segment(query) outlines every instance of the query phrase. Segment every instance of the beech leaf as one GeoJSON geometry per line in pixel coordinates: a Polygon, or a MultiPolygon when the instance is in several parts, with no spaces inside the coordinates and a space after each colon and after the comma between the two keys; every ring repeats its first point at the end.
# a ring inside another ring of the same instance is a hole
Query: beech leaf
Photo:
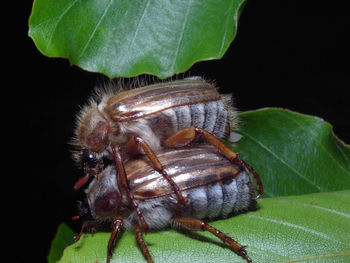
{"type": "Polygon", "coordinates": [[[239,152],[241,158],[250,163],[260,175],[264,186],[265,192],[264,197],[273,196],[290,195],[294,195],[317,192],[326,192],[330,191],[350,189],[350,146],[346,145],[335,136],[332,130],[332,126],[320,118],[277,108],[267,108],[258,110],[243,112],[240,116],[242,127],[239,131],[243,136],[235,150],[239,152]]]}
{"type": "MultiPolygon", "coordinates": [[[[267,198],[259,201],[260,207],[257,211],[251,212],[226,219],[218,220],[209,224],[228,234],[241,243],[248,246],[247,251],[254,262],[346,262],[350,262],[350,190],[343,191],[295,196],[267,198]]],[[[246,262],[236,254],[226,245],[223,245],[220,240],[208,233],[204,232],[177,231],[168,229],[155,233],[150,233],[144,236],[154,260],[159,263],[170,262],[246,262]]],[[[84,234],[80,241],[66,248],[59,263],[86,263],[105,262],[107,245],[110,233],[106,232],[100,232],[93,234],[84,234]]],[[[125,232],[118,241],[111,262],[146,262],[132,232],[125,232]]]]}
{"type": "Polygon", "coordinates": [[[236,33],[239,15],[245,0],[193,0],[189,1],[171,0],[150,0],[146,1],[134,0],[125,1],[119,0],[87,0],[83,1],[73,0],[35,0],[29,22],[29,35],[43,54],[50,57],[59,57],[68,58],[71,63],[79,66],[88,71],[100,72],[112,78],[119,76],[127,77],[147,73],[164,78],[180,72],[184,72],[197,61],[221,58],[231,43],[236,33]]]}

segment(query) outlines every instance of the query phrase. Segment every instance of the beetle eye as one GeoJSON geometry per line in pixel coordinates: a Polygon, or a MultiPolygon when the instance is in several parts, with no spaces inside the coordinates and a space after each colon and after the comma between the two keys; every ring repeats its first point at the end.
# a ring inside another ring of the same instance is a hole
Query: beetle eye
{"type": "Polygon", "coordinates": [[[85,149],[85,150],[82,151],[81,160],[83,164],[88,164],[89,166],[93,166],[97,164],[97,159],[95,154],[85,149]]]}
{"type": "Polygon", "coordinates": [[[113,215],[113,213],[118,207],[121,200],[121,195],[117,192],[111,192],[101,197],[96,200],[94,205],[95,207],[95,213],[99,216],[109,216],[113,215]]]}

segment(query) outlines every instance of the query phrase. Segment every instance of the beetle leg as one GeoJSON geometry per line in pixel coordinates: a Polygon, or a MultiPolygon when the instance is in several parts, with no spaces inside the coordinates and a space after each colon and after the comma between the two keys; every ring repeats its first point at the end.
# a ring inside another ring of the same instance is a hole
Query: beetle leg
{"type": "Polygon", "coordinates": [[[156,155],[147,143],[141,138],[139,136],[133,135],[130,140],[128,146],[128,150],[129,148],[131,152],[135,154],[135,153],[139,152],[139,146],[141,147],[151,162],[154,169],[158,171],[165,178],[172,188],[177,197],[178,203],[179,204],[185,204],[185,203],[188,198],[188,196],[184,197],[181,192],[181,191],[178,186],[168,174],[159,160],[156,155]]]}
{"type": "Polygon", "coordinates": [[[113,223],[113,227],[112,232],[110,238],[108,242],[107,252],[107,256],[106,263],[109,263],[112,256],[112,252],[114,244],[115,241],[122,227],[123,221],[123,219],[119,217],[116,217],[113,223]]]}
{"type": "Polygon", "coordinates": [[[216,137],[210,133],[200,128],[193,126],[191,127],[185,128],[179,131],[164,141],[164,143],[166,147],[175,148],[183,147],[188,145],[194,141],[200,137],[198,136],[203,136],[208,142],[214,146],[227,158],[232,161],[236,159],[237,158],[237,154],[228,147],[216,137]]]}
{"type": "MultiPolygon", "coordinates": [[[[98,224],[97,226],[96,221],[92,221],[88,220],[82,223],[80,232],[76,235],[73,237],[74,241],[74,242],[78,242],[85,231],[89,233],[93,233],[96,232],[96,227],[98,227],[98,224]]],[[[76,220],[76,217],[78,216],[76,216],[72,218],[72,220],[76,220]]]]}
{"type": "Polygon", "coordinates": [[[247,168],[253,175],[257,181],[258,186],[259,188],[258,195],[253,198],[256,200],[264,193],[263,185],[259,175],[255,170],[254,170],[252,166],[251,166],[243,160],[242,160],[239,158],[238,158],[234,161],[236,162],[240,165],[247,168]]]}
{"type": "Polygon", "coordinates": [[[74,242],[78,242],[80,239],[85,229],[88,227],[89,221],[86,221],[82,223],[80,232],[76,235],[73,237],[74,241],[74,242]]]}
{"type": "Polygon", "coordinates": [[[214,146],[228,159],[232,162],[236,164],[249,170],[253,175],[257,181],[259,188],[259,194],[256,199],[263,194],[264,190],[263,191],[263,186],[259,175],[255,171],[252,167],[242,160],[238,158],[238,155],[215,136],[208,132],[203,129],[193,126],[191,127],[185,128],[179,131],[165,140],[164,143],[165,147],[173,148],[177,148],[186,146],[195,141],[199,136],[203,136],[208,142],[214,146]]]}
{"type": "Polygon", "coordinates": [[[143,238],[141,229],[139,228],[138,224],[135,224],[134,226],[135,230],[136,238],[146,259],[148,263],[153,263],[153,261],[148,249],[147,245],[143,238]]]}
{"type": "Polygon", "coordinates": [[[85,176],[79,178],[74,185],[74,187],[73,187],[75,191],[76,191],[81,188],[81,187],[87,183],[90,177],[90,176],[91,175],[88,174],[84,175],[85,176]]]}
{"type": "Polygon", "coordinates": [[[117,176],[118,176],[117,180],[120,185],[126,192],[129,200],[139,219],[143,229],[146,231],[150,229],[149,228],[138,206],[132,193],[131,192],[128,180],[126,174],[121,155],[121,151],[118,145],[113,145],[112,148],[113,155],[114,161],[116,165],[117,171],[117,176]]]}
{"type": "Polygon", "coordinates": [[[84,174],[85,174],[84,176],[79,178],[74,185],[74,187],[73,187],[75,191],[79,189],[87,183],[91,176],[92,178],[92,176],[97,179],[98,179],[98,175],[102,169],[102,164],[100,163],[93,169],[92,169],[87,165],[86,164],[83,166],[84,174]]]}
{"type": "Polygon", "coordinates": [[[234,251],[242,257],[248,262],[252,262],[245,249],[245,246],[240,245],[239,243],[232,238],[228,236],[220,231],[201,220],[193,218],[181,217],[176,217],[178,218],[174,218],[174,219],[177,224],[190,230],[199,231],[207,231],[211,233],[222,240],[223,242],[228,244],[234,251]]]}

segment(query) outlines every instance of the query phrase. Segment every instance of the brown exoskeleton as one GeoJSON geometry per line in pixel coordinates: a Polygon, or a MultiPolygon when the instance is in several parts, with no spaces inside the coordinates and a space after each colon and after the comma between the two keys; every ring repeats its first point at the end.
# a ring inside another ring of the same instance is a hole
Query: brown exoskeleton
{"type": "MultiPolygon", "coordinates": [[[[224,157],[211,145],[192,145],[194,146],[175,149],[158,151],[157,156],[169,176],[184,194],[189,196],[188,205],[184,207],[177,206],[176,194],[162,174],[155,170],[148,158],[144,157],[136,159],[132,159],[125,163],[125,170],[127,177],[129,190],[142,215],[150,230],[158,230],[170,227],[182,227],[192,230],[208,231],[219,238],[248,262],[252,262],[244,247],[230,237],[201,220],[221,217],[225,218],[246,211],[254,209],[256,205],[256,200],[262,191],[262,186],[258,176],[252,173],[243,163],[235,163],[224,157]]],[[[127,190],[120,186],[119,178],[116,176],[117,170],[114,165],[107,165],[99,175],[99,180],[93,180],[85,191],[92,216],[99,222],[112,222],[112,232],[108,243],[107,256],[107,262],[110,262],[114,242],[121,229],[133,230],[143,253],[148,262],[153,262],[145,241],[142,236],[142,231],[139,225],[140,219],[129,200],[127,190]]]]}
{"type": "MultiPolygon", "coordinates": [[[[186,199],[181,192],[179,188],[168,175],[155,153],[163,148],[185,146],[198,137],[205,137],[210,143],[214,143],[213,135],[220,139],[227,138],[230,134],[230,130],[236,126],[236,116],[230,96],[223,96],[218,93],[216,87],[200,78],[196,77],[187,79],[151,85],[119,92],[112,89],[102,92],[97,101],[92,99],[89,105],[83,109],[78,118],[74,144],[79,148],[75,156],[77,162],[81,164],[86,175],[79,179],[73,188],[78,189],[88,181],[89,177],[98,175],[106,164],[114,162],[117,169],[118,180],[128,192],[128,184],[123,165],[124,161],[143,152],[150,160],[154,169],[161,173],[175,192],[178,201],[182,204],[186,203],[186,199]]],[[[137,212],[137,205],[130,192],[128,198],[137,212]]],[[[147,225],[139,212],[142,228],[147,229],[147,225]]],[[[230,156],[240,162],[236,154],[230,156]]]]}

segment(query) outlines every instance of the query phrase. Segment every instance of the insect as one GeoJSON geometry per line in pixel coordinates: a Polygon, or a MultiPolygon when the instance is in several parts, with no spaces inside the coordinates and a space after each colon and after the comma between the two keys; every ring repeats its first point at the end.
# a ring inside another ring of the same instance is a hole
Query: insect
{"type": "MultiPolygon", "coordinates": [[[[259,178],[242,164],[234,163],[226,158],[212,145],[197,144],[190,147],[175,149],[167,149],[159,151],[157,155],[159,159],[163,164],[168,174],[178,186],[183,193],[189,196],[188,205],[180,209],[176,200],[176,194],[165,178],[158,171],[154,170],[151,163],[147,157],[132,159],[125,163],[125,168],[130,190],[140,211],[150,230],[157,230],[169,227],[176,228],[180,227],[198,231],[208,231],[230,246],[233,250],[248,262],[252,262],[244,247],[232,238],[204,222],[202,219],[212,219],[220,217],[225,218],[246,211],[256,209],[256,200],[262,192],[262,185],[259,178]]],[[[100,172],[98,180],[93,180],[87,189],[85,190],[89,207],[93,218],[100,222],[112,222],[112,232],[108,243],[107,256],[107,263],[111,260],[114,241],[122,229],[133,230],[143,253],[148,262],[153,262],[152,258],[142,234],[142,230],[139,226],[140,219],[127,198],[127,194],[124,188],[120,187],[120,183],[116,175],[117,171],[115,165],[108,165],[100,172]]]]}
{"type": "MultiPolygon", "coordinates": [[[[230,136],[230,130],[236,126],[236,115],[232,106],[231,95],[221,96],[214,85],[198,77],[156,84],[123,91],[116,91],[112,88],[100,93],[97,99],[92,99],[88,105],[79,114],[74,142],[78,149],[74,156],[77,161],[83,168],[85,175],[76,182],[74,188],[78,189],[88,182],[88,178],[98,176],[105,166],[111,163],[115,163],[119,182],[123,184],[129,200],[137,212],[137,204],[133,197],[128,189],[127,175],[124,170],[124,162],[129,159],[141,153],[146,155],[150,160],[154,169],[161,173],[172,188],[180,204],[186,204],[186,199],[177,185],[169,175],[155,153],[161,149],[169,147],[180,147],[188,144],[200,137],[205,137],[208,142],[213,143],[212,135],[220,139],[230,136]]],[[[143,229],[147,229],[148,227],[140,212],[139,215],[143,229]]]]}

